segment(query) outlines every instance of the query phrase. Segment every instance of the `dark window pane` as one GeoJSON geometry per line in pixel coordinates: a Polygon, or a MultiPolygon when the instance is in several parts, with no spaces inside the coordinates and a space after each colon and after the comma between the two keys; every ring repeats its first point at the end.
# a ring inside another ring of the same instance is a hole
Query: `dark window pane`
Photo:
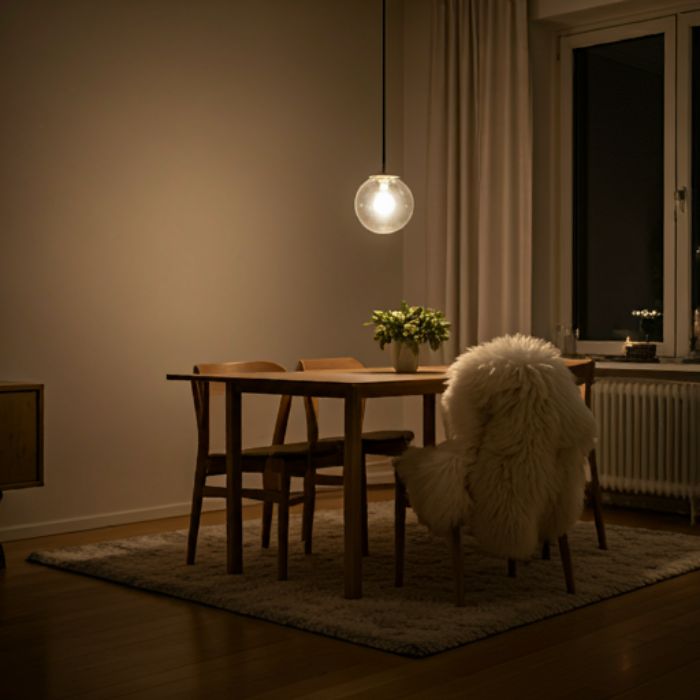
{"type": "Polygon", "coordinates": [[[700,350],[700,309],[700,132],[700,28],[694,27],[692,37],[692,67],[691,142],[692,146],[691,161],[692,174],[691,179],[691,214],[693,263],[692,268],[692,306],[694,319],[693,328],[693,342],[695,350],[700,350]]]}
{"type": "Polygon", "coordinates": [[[664,43],[663,34],[574,50],[574,288],[573,317],[581,338],[587,340],[639,339],[662,340],[662,319],[641,325],[631,312],[644,309],[663,312],[663,163],[664,43]]]}

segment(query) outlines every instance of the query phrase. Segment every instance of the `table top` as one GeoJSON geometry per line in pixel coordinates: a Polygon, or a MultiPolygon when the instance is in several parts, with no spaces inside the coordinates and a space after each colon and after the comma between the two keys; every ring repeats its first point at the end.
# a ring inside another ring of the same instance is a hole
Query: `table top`
{"type": "Polygon", "coordinates": [[[242,392],[335,397],[344,397],[352,393],[358,393],[361,397],[378,396],[393,396],[440,393],[444,390],[447,377],[447,366],[423,366],[414,373],[398,373],[391,368],[365,368],[353,370],[310,370],[306,371],[234,373],[223,375],[184,373],[166,374],[167,380],[184,381],[203,380],[233,384],[242,392]]]}
{"type": "MultiPolygon", "coordinates": [[[[180,381],[203,380],[235,385],[240,392],[325,397],[345,397],[355,393],[363,397],[414,395],[441,393],[446,387],[448,365],[419,367],[416,373],[399,373],[388,367],[339,370],[321,370],[262,372],[245,372],[225,374],[170,373],[166,375],[167,380],[180,381]]],[[[565,358],[566,365],[576,374],[593,364],[589,358],[573,359],[565,358]]]]}

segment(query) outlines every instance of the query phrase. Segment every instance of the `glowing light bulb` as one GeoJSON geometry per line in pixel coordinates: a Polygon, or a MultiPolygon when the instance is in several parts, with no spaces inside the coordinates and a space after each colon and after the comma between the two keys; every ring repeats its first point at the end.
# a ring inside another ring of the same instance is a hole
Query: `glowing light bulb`
{"type": "Polygon", "coordinates": [[[381,183],[379,191],[375,195],[373,201],[372,206],[377,215],[385,218],[390,216],[396,208],[396,202],[392,194],[388,191],[388,187],[386,183],[381,183]]]}
{"type": "Polygon", "coordinates": [[[359,188],[355,197],[355,212],[361,224],[366,228],[374,233],[385,234],[392,233],[399,230],[405,226],[413,215],[414,201],[411,191],[399,176],[382,174],[370,176],[359,188]]]}

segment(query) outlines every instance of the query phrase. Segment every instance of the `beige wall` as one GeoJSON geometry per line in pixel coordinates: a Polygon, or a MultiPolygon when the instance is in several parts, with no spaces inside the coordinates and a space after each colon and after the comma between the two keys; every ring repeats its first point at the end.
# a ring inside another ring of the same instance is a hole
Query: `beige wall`
{"type": "MultiPolygon", "coordinates": [[[[187,511],[195,446],[190,387],[164,381],[167,371],[188,370],[196,360],[267,358],[292,366],[299,356],[350,353],[371,364],[385,361],[362,324],[372,308],[397,304],[402,294],[402,238],[369,234],[355,220],[351,203],[357,186],[380,162],[378,55],[377,4],[374,0],[297,0],[172,2],[168,0],[18,0],[4,3],[0,15],[0,238],[0,378],[40,380],[46,386],[46,487],[7,493],[0,509],[0,539],[187,511]]],[[[246,425],[247,440],[268,440],[272,421],[260,405],[246,425]]],[[[400,417],[400,402],[388,401],[369,410],[368,423],[386,424],[385,413],[400,417]]],[[[300,435],[300,411],[292,429],[300,435]]]]}

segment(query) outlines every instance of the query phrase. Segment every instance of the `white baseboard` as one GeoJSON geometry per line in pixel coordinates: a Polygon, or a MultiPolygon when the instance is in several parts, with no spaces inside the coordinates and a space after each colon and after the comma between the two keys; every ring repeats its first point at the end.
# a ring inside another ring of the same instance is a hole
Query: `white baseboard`
{"type": "MultiPolygon", "coordinates": [[[[43,536],[48,535],[102,528],[111,526],[178,516],[188,514],[191,506],[189,502],[172,504],[131,510],[118,511],[102,514],[19,525],[0,528],[0,541],[5,542],[43,536]]],[[[208,510],[217,508],[205,508],[208,510]]]]}
{"type": "MultiPolygon", "coordinates": [[[[94,529],[145,521],[188,515],[191,507],[190,501],[138,509],[118,511],[102,514],[19,525],[0,528],[0,542],[6,542],[50,535],[94,529]]],[[[367,463],[368,485],[389,485],[394,483],[393,469],[390,460],[380,460],[367,463]]],[[[218,499],[205,502],[203,508],[205,512],[223,510],[221,501],[218,499]]],[[[244,505],[254,505],[255,501],[244,499],[244,505]]],[[[338,467],[336,472],[341,473],[342,467],[338,467]]],[[[338,487],[323,487],[330,490],[338,487]]],[[[327,474],[333,470],[324,470],[327,474]]]]}

